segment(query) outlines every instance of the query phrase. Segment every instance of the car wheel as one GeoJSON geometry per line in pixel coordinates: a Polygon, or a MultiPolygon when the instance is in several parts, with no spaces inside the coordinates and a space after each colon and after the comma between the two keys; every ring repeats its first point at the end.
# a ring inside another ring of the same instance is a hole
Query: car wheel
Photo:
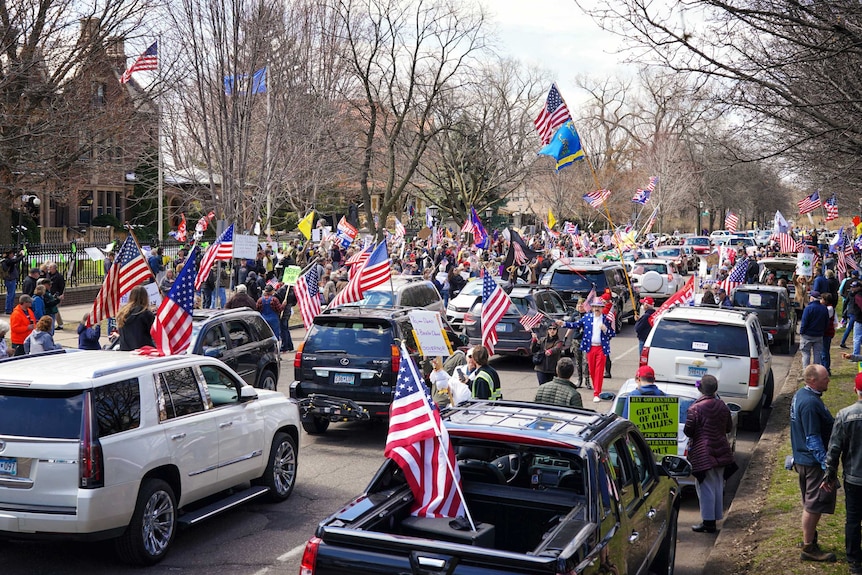
{"type": "Polygon", "coordinates": [[[327,419],[316,417],[309,421],[303,421],[302,424],[303,429],[308,433],[313,435],[326,433],[324,432],[329,428],[330,421],[327,419]]]}
{"type": "Polygon", "coordinates": [[[131,520],[125,532],[116,541],[116,549],[121,560],[138,565],[152,565],[162,560],[166,554],[176,532],[176,520],[177,512],[175,495],[170,485],[161,479],[148,478],[143,480],[131,520]]]}
{"type": "Polygon", "coordinates": [[[790,355],[791,351],[791,335],[787,335],[789,336],[782,341],[779,349],[781,353],[790,355]]]}
{"type": "Polygon", "coordinates": [[[649,569],[650,572],[660,575],[673,575],[675,566],[675,559],[677,539],[678,523],[678,508],[673,506],[668,523],[668,528],[659,550],[649,569]]]}
{"type": "Polygon", "coordinates": [[[284,432],[275,433],[270,450],[268,463],[263,475],[253,483],[270,488],[266,499],[275,503],[286,500],[291,494],[296,481],[298,462],[296,444],[292,437],[284,432]]]}
{"type": "Polygon", "coordinates": [[[764,408],[765,399],[765,393],[755,410],[749,413],[746,418],[746,429],[752,431],[759,432],[763,430],[766,424],[768,414],[764,408]]]}
{"type": "Polygon", "coordinates": [[[257,388],[269,390],[276,391],[277,385],[277,379],[274,373],[270,370],[266,369],[261,374],[258,381],[257,388]]]}
{"type": "Polygon", "coordinates": [[[766,382],[764,388],[764,408],[771,408],[774,394],[774,379],[772,369],[768,373],[766,382]]]}

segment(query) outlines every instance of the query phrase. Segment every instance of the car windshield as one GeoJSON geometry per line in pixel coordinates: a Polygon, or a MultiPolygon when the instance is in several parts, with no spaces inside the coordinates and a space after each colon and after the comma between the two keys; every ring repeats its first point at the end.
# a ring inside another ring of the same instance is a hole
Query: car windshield
{"type": "Polygon", "coordinates": [[[665,318],[654,326],[651,343],[651,347],[707,354],[721,354],[735,356],[749,356],[749,339],[744,325],[738,325],[716,324],[712,322],[699,322],[673,318],[665,318]]]}
{"type": "Polygon", "coordinates": [[[460,295],[476,296],[481,295],[483,287],[483,281],[471,281],[466,284],[466,286],[461,290],[460,295]]]}
{"type": "Polygon", "coordinates": [[[79,439],[81,427],[84,393],[80,390],[63,392],[5,389],[0,392],[0,413],[4,414],[0,419],[0,436],[32,437],[58,439],[79,439]]]}
{"type": "Polygon", "coordinates": [[[551,282],[551,286],[559,290],[567,290],[583,292],[588,292],[595,285],[597,292],[603,292],[607,286],[604,273],[600,271],[590,272],[578,272],[571,270],[558,269],[554,273],[551,282]]]}
{"type": "Polygon", "coordinates": [[[678,248],[663,248],[656,251],[657,256],[662,257],[676,257],[680,255],[681,249],[677,247],[678,248]]]}
{"type": "Polygon", "coordinates": [[[632,270],[632,274],[638,274],[642,275],[650,271],[654,271],[663,274],[668,273],[667,266],[666,264],[656,263],[645,263],[636,265],[634,269],[632,270]]]}
{"type": "Polygon", "coordinates": [[[773,292],[758,292],[738,291],[734,294],[733,301],[733,306],[747,307],[759,309],[776,309],[778,305],[778,294],[773,292]]]}
{"type": "Polygon", "coordinates": [[[308,335],[303,348],[303,353],[322,353],[326,352],[355,353],[359,351],[365,356],[389,356],[391,351],[390,345],[393,339],[390,324],[357,319],[341,319],[314,325],[308,335]]]}
{"type": "Polygon", "coordinates": [[[708,238],[697,237],[695,238],[688,238],[684,241],[688,245],[709,246],[710,242],[708,238]]]}
{"type": "Polygon", "coordinates": [[[513,305],[510,305],[507,311],[507,315],[515,314],[516,315],[533,314],[537,311],[535,306],[530,298],[522,297],[510,297],[513,305]]]}
{"type": "Polygon", "coordinates": [[[369,290],[364,293],[364,298],[353,305],[360,305],[382,307],[394,307],[395,297],[393,292],[389,290],[369,290]]]}

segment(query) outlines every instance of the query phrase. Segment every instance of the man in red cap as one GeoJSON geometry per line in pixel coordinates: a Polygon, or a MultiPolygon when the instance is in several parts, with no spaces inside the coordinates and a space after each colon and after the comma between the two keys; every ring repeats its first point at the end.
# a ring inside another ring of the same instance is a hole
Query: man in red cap
{"type": "Polygon", "coordinates": [[[635,324],[635,329],[639,344],[639,357],[642,352],[645,342],[651,330],[652,326],[650,322],[650,318],[655,312],[655,303],[653,297],[646,297],[640,300],[642,306],[642,312],[635,324]]]}
{"type": "Polygon", "coordinates": [[[639,367],[636,373],[635,380],[638,387],[629,394],[633,396],[662,396],[666,395],[663,391],[658,388],[655,383],[655,373],[653,368],[647,365],[639,367]]]}
{"type": "Polygon", "coordinates": [[[862,372],[855,377],[855,388],[858,400],[853,404],[840,410],[836,415],[826,457],[826,476],[821,486],[825,491],[832,491],[838,487],[837,472],[839,460],[843,460],[843,472],[846,514],[845,525],[845,546],[850,575],[862,575],[862,372]]]}

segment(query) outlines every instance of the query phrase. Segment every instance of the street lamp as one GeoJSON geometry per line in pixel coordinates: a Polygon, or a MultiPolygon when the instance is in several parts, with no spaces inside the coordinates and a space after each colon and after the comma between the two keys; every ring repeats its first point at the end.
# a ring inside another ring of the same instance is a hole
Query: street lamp
{"type": "Polygon", "coordinates": [[[25,194],[20,197],[22,205],[21,209],[19,211],[17,236],[18,234],[18,241],[19,247],[22,243],[22,233],[24,229],[23,222],[23,214],[25,210],[32,214],[33,212],[37,212],[41,204],[40,198],[35,195],[25,194]]]}
{"type": "Polygon", "coordinates": [[[704,205],[703,201],[699,200],[698,204],[697,225],[696,235],[700,235],[702,232],[702,225],[701,219],[703,211],[704,205]]]}
{"type": "Polygon", "coordinates": [[[430,217],[431,221],[431,227],[433,228],[436,224],[436,219],[439,209],[437,206],[432,204],[427,207],[427,213],[430,217]]]}

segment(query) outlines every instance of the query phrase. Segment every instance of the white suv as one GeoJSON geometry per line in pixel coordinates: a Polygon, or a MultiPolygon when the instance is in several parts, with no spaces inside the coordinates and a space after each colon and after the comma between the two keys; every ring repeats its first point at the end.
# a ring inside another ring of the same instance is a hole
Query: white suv
{"type": "Polygon", "coordinates": [[[704,375],[710,374],[718,378],[718,394],[727,402],[738,403],[741,407],[746,429],[763,430],[768,414],[765,409],[771,407],[774,385],[769,346],[756,314],[752,311],[682,306],[671,309],[658,318],[647,339],[639,363],[651,366],[655,371],[657,381],[695,385],[704,375]]]}
{"type": "Polygon", "coordinates": [[[251,387],[222,362],[212,358],[190,355],[156,358],[111,351],[69,351],[17,357],[0,362],[0,536],[115,539],[120,559],[137,564],[153,564],[165,557],[179,524],[190,524],[261,495],[274,502],[286,500],[296,484],[300,419],[297,404],[280,393],[251,387]],[[195,504],[208,497],[206,506],[195,504]]]}

